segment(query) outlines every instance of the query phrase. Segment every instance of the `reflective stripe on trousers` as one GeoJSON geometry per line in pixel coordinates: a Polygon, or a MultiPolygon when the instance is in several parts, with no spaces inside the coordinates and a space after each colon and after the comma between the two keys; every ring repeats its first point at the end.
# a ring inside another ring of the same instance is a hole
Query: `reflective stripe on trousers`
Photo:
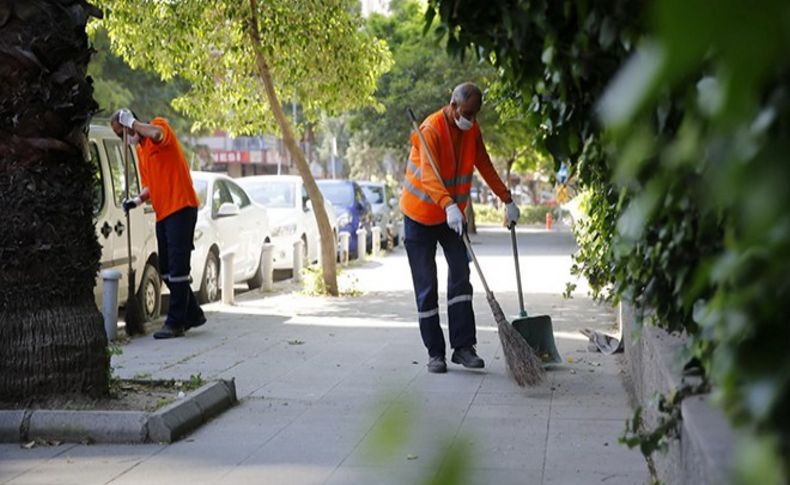
{"type": "Polygon", "coordinates": [[[469,262],[466,249],[460,237],[445,224],[431,226],[423,225],[405,216],[405,245],[411,271],[417,307],[421,336],[430,356],[444,356],[446,351],[444,335],[441,329],[438,308],[438,289],[436,255],[437,244],[441,244],[448,266],[448,284],[447,291],[450,346],[454,348],[476,345],[474,312],[472,306],[472,287],[469,281],[469,262]]]}

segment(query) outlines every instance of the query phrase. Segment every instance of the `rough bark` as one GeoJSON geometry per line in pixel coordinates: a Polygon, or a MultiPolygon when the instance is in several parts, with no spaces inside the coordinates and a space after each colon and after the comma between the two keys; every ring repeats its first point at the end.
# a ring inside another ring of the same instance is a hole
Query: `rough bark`
{"type": "Polygon", "coordinates": [[[271,73],[262,50],[258,26],[258,9],[256,0],[250,0],[250,18],[247,30],[254,50],[259,77],[264,87],[270,107],[281,130],[285,142],[310,197],[317,222],[321,241],[321,261],[323,277],[328,293],[334,296],[338,295],[336,267],[336,243],[325,208],[324,199],[317,185],[302,151],[297,144],[292,129],[283,111],[275,91],[271,73]]]}
{"type": "Polygon", "coordinates": [[[97,396],[107,394],[109,361],[106,350],[107,343],[101,316],[95,305],[93,291],[100,253],[93,222],[93,170],[85,157],[86,137],[91,115],[99,108],[93,99],[91,82],[85,75],[92,52],[85,31],[88,16],[101,16],[100,11],[80,0],[21,1],[0,0],[0,208],[0,399],[15,400],[39,396],[75,393],[97,396]]]}

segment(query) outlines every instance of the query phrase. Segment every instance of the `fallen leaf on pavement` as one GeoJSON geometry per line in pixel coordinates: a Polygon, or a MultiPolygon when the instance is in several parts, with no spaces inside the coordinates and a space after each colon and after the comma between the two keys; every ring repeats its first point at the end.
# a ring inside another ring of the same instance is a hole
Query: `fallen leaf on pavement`
{"type": "Polygon", "coordinates": [[[31,441],[22,445],[22,448],[29,449],[31,449],[35,447],[36,446],[36,442],[35,441],[31,441]]]}
{"type": "Polygon", "coordinates": [[[290,345],[301,345],[305,343],[305,342],[298,339],[293,339],[295,340],[289,340],[288,343],[290,345]]]}
{"type": "Polygon", "coordinates": [[[419,457],[416,455],[412,454],[408,454],[407,456],[407,460],[415,460],[419,457]]]}

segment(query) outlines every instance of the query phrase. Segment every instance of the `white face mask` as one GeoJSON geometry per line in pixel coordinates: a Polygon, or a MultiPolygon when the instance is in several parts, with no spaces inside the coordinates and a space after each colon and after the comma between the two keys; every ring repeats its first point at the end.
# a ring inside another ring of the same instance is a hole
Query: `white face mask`
{"type": "Polygon", "coordinates": [[[130,145],[137,145],[140,141],[140,137],[138,134],[134,134],[127,137],[127,143],[130,145]]]}
{"type": "Polygon", "coordinates": [[[473,126],[473,122],[460,115],[459,114],[459,118],[454,120],[456,125],[460,130],[465,131],[470,130],[473,126]]]}

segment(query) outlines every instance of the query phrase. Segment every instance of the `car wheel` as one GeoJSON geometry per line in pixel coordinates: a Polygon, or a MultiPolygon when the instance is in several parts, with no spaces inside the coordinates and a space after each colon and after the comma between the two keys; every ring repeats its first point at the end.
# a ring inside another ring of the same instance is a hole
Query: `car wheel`
{"type": "Polygon", "coordinates": [[[259,289],[263,284],[264,276],[264,266],[263,249],[262,247],[259,259],[259,264],[257,269],[255,273],[252,278],[247,281],[248,288],[251,290],[259,289]]]}
{"type": "Polygon", "coordinates": [[[198,299],[201,304],[213,302],[219,300],[220,295],[219,278],[219,261],[217,255],[211,250],[208,254],[206,261],[200,288],[198,295],[198,299]]]}
{"type": "Polygon", "coordinates": [[[159,317],[161,309],[161,279],[158,271],[152,264],[146,264],[143,273],[137,295],[138,300],[142,309],[144,322],[149,322],[159,317]]]}

